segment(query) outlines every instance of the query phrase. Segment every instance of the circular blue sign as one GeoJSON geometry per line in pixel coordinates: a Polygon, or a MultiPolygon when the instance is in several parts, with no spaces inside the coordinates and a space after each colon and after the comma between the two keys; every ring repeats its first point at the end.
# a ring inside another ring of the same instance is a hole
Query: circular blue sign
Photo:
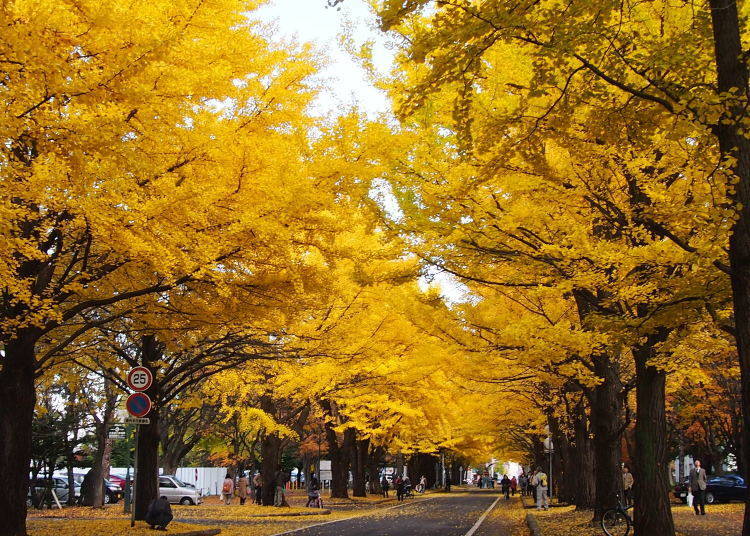
{"type": "Polygon", "coordinates": [[[152,405],[150,398],[144,393],[140,392],[136,392],[129,396],[126,402],[126,407],[131,416],[138,417],[143,417],[150,412],[152,405]]]}

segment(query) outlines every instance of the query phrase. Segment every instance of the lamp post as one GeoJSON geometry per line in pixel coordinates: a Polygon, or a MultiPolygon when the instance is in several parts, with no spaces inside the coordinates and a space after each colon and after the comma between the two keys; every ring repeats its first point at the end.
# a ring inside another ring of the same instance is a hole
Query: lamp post
{"type": "Polygon", "coordinates": [[[552,495],[552,476],[553,462],[554,446],[551,438],[547,437],[544,441],[544,450],[549,456],[549,465],[548,488],[548,495],[551,501],[552,495]]]}

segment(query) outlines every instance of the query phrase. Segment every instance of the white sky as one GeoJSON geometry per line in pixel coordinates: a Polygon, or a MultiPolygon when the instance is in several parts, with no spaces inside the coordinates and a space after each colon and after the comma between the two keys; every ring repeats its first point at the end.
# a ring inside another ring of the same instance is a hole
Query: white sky
{"type": "Polygon", "coordinates": [[[355,105],[372,117],[390,110],[387,97],[369,82],[367,74],[349,54],[339,42],[338,37],[347,25],[352,28],[352,36],[357,46],[368,40],[375,41],[373,59],[377,69],[386,74],[390,69],[392,54],[386,46],[385,36],[376,28],[376,20],[365,0],[347,0],[337,8],[328,8],[326,0],[271,0],[270,4],[257,11],[256,16],[265,22],[274,24],[278,31],[277,40],[294,39],[299,42],[311,42],[327,57],[330,63],[320,74],[326,88],[316,101],[314,112],[319,113],[336,113],[355,105]]]}

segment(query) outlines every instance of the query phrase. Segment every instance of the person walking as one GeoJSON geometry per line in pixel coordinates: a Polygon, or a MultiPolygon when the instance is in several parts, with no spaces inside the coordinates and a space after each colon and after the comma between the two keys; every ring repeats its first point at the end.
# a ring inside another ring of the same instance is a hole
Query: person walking
{"type": "Polygon", "coordinates": [[[230,506],[234,491],[234,482],[230,475],[231,474],[227,474],[223,482],[222,489],[221,497],[225,504],[230,506]]]}
{"type": "Polygon", "coordinates": [[[388,493],[390,486],[390,484],[385,474],[383,474],[381,481],[381,486],[382,494],[384,498],[388,498],[389,497],[388,493]]]}
{"type": "Polygon", "coordinates": [[[632,474],[627,466],[623,466],[623,472],[622,476],[623,482],[623,486],[624,502],[626,507],[630,506],[633,500],[632,497],[632,490],[634,482],[634,478],[632,474]]]}
{"type": "Polygon", "coordinates": [[[403,501],[404,491],[404,482],[401,476],[397,476],[395,481],[394,484],[396,490],[397,496],[397,500],[399,501],[403,501]]]}
{"type": "Polygon", "coordinates": [[[689,481],[689,489],[693,496],[693,506],[695,515],[706,515],[705,508],[705,492],[707,484],[707,477],[705,469],[701,467],[701,460],[694,460],[694,467],[690,470],[689,481]]]}
{"type": "Polygon", "coordinates": [[[534,501],[536,498],[536,489],[537,487],[535,483],[536,472],[534,469],[529,476],[528,484],[527,488],[528,492],[528,496],[532,497],[534,501]]]}
{"type": "Polygon", "coordinates": [[[420,479],[419,483],[417,487],[417,491],[420,493],[424,493],[426,490],[427,480],[425,475],[422,475],[420,479]]]}
{"type": "Polygon", "coordinates": [[[275,478],[275,485],[274,506],[279,507],[288,506],[285,497],[285,492],[286,474],[282,469],[281,465],[278,465],[274,476],[275,478]]]}
{"type": "Polygon", "coordinates": [[[263,478],[260,472],[259,472],[254,475],[252,481],[254,490],[255,498],[255,503],[262,506],[262,498],[263,478]]]}
{"type": "Polygon", "coordinates": [[[518,487],[518,481],[515,475],[511,478],[510,485],[511,493],[514,497],[518,487]]]}
{"type": "Polygon", "coordinates": [[[503,475],[503,477],[500,482],[500,486],[503,494],[504,494],[506,500],[510,500],[510,479],[506,476],[508,475],[503,475]]]}
{"type": "Polygon", "coordinates": [[[238,496],[240,501],[240,505],[244,505],[248,496],[249,483],[248,479],[244,473],[242,473],[238,481],[237,486],[238,496]]]}
{"type": "Polygon", "coordinates": [[[543,471],[541,467],[537,467],[532,483],[533,483],[536,489],[537,509],[541,509],[548,510],[549,504],[547,493],[548,487],[548,477],[543,471]]]}
{"type": "Polygon", "coordinates": [[[520,495],[525,496],[527,492],[528,478],[525,472],[522,472],[518,479],[518,484],[520,488],[520,495]]]}
{"type": "Polygon", "coordinates": [[[310,507],[311,503],[319,508],[322,508],[322,502],[320,496],[320,486],[317,477],[313,474],[310,481],[308,489],[308,499],[306,507],[310,507]]]}

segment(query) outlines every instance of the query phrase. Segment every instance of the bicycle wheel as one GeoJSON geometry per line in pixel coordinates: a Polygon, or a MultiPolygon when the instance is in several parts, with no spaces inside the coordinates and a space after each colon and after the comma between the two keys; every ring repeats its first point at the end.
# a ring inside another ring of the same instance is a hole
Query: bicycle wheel
{"type": "Polygon", "coordinates": [[[617,509],[611,509],[604,512],[601,523],[602,528],[608,536],[628,536],[631,524],[630,519],[625,513],[617,509]]]}

